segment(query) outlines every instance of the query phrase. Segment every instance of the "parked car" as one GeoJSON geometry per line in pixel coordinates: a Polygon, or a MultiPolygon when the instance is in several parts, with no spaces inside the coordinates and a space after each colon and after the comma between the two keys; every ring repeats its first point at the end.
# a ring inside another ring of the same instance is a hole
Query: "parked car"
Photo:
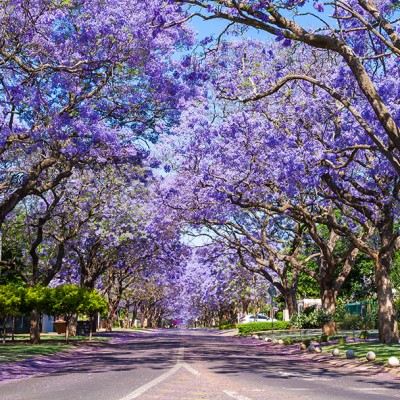
{"type": "MultiPolygon", "coordinates": [[[[241,317],[239,320],[240,323],[244,323],[255,322],[255,318],[254,315],[250,314],[251,315],[246,315],[241,317]]],[[[262,314],[258,314],[257,316],[257,320],[256,322],[268,322],[273,320],[271,318],[267,316],[262,314]]],[[[275,322],[276,320],[274,319],[273,321],[275,322]]]]}

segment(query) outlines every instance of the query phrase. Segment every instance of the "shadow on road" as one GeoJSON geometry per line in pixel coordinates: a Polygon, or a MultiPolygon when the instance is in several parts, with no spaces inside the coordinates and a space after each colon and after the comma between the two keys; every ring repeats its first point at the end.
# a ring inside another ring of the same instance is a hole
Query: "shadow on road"
{"type": "Polygon", "coordinates": [[[348,366],[331,365],[327,359],[330,355],[321,355],[319,360],[312,356],[298,349],[296,345],[288,346],[276,345],[255,339],[241,338],[217,337],[210,333],[202,346],[201,339],[197,342],[192,335],[183,338],[185,345],[185,361],[189,363],[203,362],[209,364],[209,369],[218,374],[223,374],[232,376],[242,374],[260,375],[267,379],[272,378],[284,381],[298,379],[305,381],[316,382],[324,380],[344,380],[350,376],[361,384],[370,384],[380,388],[399,389],[400,379],[386,372],[384,368],[376,365],[348,366]]]}
{"type": "Polygon", "coordinates": [[[177,361],[180,348],[184,348],[184,362],[195,366],[199,363],[213,373],[233,376],[238,375],[259,376],[265,379],[278,379],[283,382],[290,380],[315,381],[327,379],[345,379],[350,375],[361,384],[369,384],[380,388],[399,389],[399,380],[376,368],[370,369],[344,366],[343,368],[331,365],[325,361],[316,362],[308,355],[301,352],[294,346],[280,346],[252,339],[221,337],[213,333],[203,331],[165,330],[149,334],[127,333],[113,333],[113,342],[87,344],[77,349],[69,350],[55,355],[4,365],[0,371],[0,380],[16,379],[31,376],[101,373],[109,371],[131,371],[139,369],[164,370],[171,368],[177,361]]]}
{"type": "Polygon", "coordinates": [[[114,341],[102,343],[97,342],[88,343],[81,347],[72,349],[56,354],[3,365],[0,371],[0,380],[16,379],[34,375],[41,376],[48,374],[57,375],[93,373],[101,373],[109,371],[126,371],[145,368],[161,370],[171,368],[175,362],[179,347],[178,339],[172,340],[153,335],[125,334],[113,333],[114,341]]]}

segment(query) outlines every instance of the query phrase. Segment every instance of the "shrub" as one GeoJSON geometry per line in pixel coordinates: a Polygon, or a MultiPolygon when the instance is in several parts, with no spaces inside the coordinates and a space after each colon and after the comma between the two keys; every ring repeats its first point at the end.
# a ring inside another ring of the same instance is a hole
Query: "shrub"
{"type": "Polygon", "coordinates": [[[293,342],[292,338],[289,337],[284,339],[284,343],[285,345],[289,345],[293,344],[293,342]]]}
{"type": "Polygon", "coordinates": [[[292,327],[298,328],[299,329],[304,328],[307,323],[308,319],[306,315],[303,313],[294,313],[291,318],[290,322],[292,327]]]}
{"type": "Polygon", "coordinates": [[[338,339],[338,343],[339,345],[343,345],[346,344],[346,337],[339,337],[338,339]]]}
{"type": "Polygon", "coordinates": [[[278,311],[276,314],[276,317],[275,318],[279,320],[283,320],[283,313],[282,311],[278,311]]]}
{"type": "Polygon", "coordinates": [[[236,324],[222,324],[218,326],[220,330],[224,330],[235,329],[236,328],[236,324]]]}
{"type": "Polygon", "coordinates": [[[300,328],[311,329],[316,328],[320,328],[328,322],[333,319],[333,315],[326,312],[325,310],[321,309],[317,310],[313,305],[313,307],[309,307],[305,309],[303,313],[295,314],[292,316],[291,323],[293,327],[300,328]]]}
{"type": "Polygon", "coordinates": [[[376,329],[378,326],[378,308],[377,306],[373,306],[370,311],[366,316],[362,318],[362,328],[360,328],[364,330],[371,329],[376,329]]]}
{"type": "Polygon", "coordinates": [[[325,334],[322,334],[320,338],[320,342],[328,342],[329,338],[329,336],[325,334]]]}
{"type": "Polygon", "coordinates": [[[354,330],[362,329],[363,325],[363,319],[360,315],[352,314],[348,314],[344,316],[343,320],[339,322],[339,325],[341,329],[354,330]]]}
{"type": "Polygon", "coordinates": [[[369,337],[369,332],[365,330],[361,332],[359,338],[362,339],[368,339],[369,337]]]}
{"type": "Polygon", "coordinates": [[[316,327],[322,327],[326,324],[334,320],[334,315],[330,313],[329,313],[324,309],[319,309],[316,314],[316,321],[318,326],[316,327]]]}
{"type": "Polygon", "coordinates": [[[347,314],[346,308],[345,305],[346,304],[344,300],[340,299],[337,302],[336,307],[336,311],[334,315],[334,320],[339,323],[344,319],[347,314]]]}
{"type": "Polygon", "coordinates": [[[243,324],[239,324],[237,325],[240,334],[247,334],[255,332],[272,330],[272,328],[275,330],[286,330],[290,328],[290,322],[288,321],[276,321],[274,322],[254,322],[243,324]]]}

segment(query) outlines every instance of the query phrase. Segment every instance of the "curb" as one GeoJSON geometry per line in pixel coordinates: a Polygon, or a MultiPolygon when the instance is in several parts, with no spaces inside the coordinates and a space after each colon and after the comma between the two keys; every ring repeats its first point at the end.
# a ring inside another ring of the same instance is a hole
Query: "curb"
{"type": "Polygon", "coordinates": [[[288,355],[310,360],[314,363],[324,363],[334,367],[343,367],[349,369],[355,369],[361,372],[365,372],[370,374],[377,373],[388,373],[400,380],[400,367],[390,367],[380,363],[367,361],[366,359],[358,358],[348,359],[344,357],[335,357],[328,352],[324,353],[324,349],[322,345],[322,353],[310,353],[305,350],[298,350],[298,344],[285,346],[268,342],[264,343],[258,339],[253,339],[255,344],[259,343],[263,345],[272,346],[283,351],[285,347],[289,350],[288,355]]]}
{"type": "Polygon", "coordinates": [[[335,357],[327,353],[311,354],[306,351],[302,351],[297,355],[301,356],[306,357],[316,363],[320,363],[324,362],[336,367],[343,367],[351,369],[354,368],[361,371],[363,370],[367,372],[374,373],[372,372],[381,373],[389,373],[399,379],[400,379],[400,367],[394,368],[388,367],[382,364],[375,362],[368,361],[360,358],[355,358],[350,360],[343,357],[335,357]]]}

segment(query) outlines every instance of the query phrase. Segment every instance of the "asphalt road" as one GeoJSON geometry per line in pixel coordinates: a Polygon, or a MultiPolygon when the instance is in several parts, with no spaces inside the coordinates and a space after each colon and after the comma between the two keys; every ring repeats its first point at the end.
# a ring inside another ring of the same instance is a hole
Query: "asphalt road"
{"type": "Polygon", "coordinates": [[[394,375],[378,371],[374,368],[356,368],[348,366],[333,366],[324,362],[316,362],[308,355],[285,352],[284,346],[278,346],[254,340],[222,337],[217,333],[195,330],[164,330],[146,334],[123,335],[116,342],[85,347],[57,356],[46,357],[41,359],[3,368],[0,372],[0,400],[78,400],[131,400],[135,399],[150,400],[201,399],[224,400],[357,400],[400,399],[400,380],[394,375]]]}

